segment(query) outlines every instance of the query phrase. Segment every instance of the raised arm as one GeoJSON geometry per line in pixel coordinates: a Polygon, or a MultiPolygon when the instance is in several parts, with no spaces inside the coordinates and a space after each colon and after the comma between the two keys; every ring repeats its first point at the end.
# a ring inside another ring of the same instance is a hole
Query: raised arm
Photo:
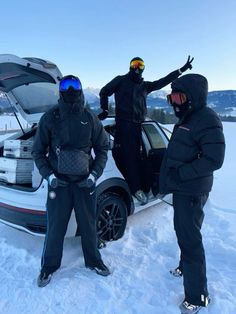
{"type": "Polygon", "coordinates": [[[181,68],[170,73],[166,76],[158,80],[151,82],[148,81],[146,82],[147,86],[147,93],[150,93],[155,90],[158,90],[166,86],[176,79],[177,78],[184,72],[189,69],[192,69],[192,65],[191,63],[193,62],[194,58],[190,58],[190,56],[188,56],[187,62],[181,68]]]}

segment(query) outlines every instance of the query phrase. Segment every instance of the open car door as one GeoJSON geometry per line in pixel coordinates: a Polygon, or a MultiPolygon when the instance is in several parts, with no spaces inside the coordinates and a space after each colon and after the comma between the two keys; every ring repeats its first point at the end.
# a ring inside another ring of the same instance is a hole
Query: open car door
{"type": "Polygon", "coordinates": [[[145,179],[148,188],[150,188],[154,196],[161,198],[164,201],[171,205],[172,203],[170,196],[160,195],[159,192],[159,179],[161,163],[168,145],[168,138],[166,134],[162,129],[158,123],[154,121],[146,121],[142,123],[142,134],[143,144],[145,152],[146,158],[144,158],[144,164],[143,168],[145,172],[143,175],[145,179]]]}

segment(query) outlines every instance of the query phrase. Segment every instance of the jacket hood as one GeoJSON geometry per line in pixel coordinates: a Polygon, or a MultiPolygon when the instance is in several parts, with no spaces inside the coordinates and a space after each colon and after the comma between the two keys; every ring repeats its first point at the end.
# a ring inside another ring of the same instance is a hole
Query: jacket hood
{"type": "Polygon", "coordinates": [[[207,79],[203,76],[199,74],[187,74],[178,78],[172,82],[171,86],[172,90],[176,90],[184,92],[191,103],[190,105],[191,105],[193,111],[198,110],[203,107],[207,105],[208,83],[207,79]]]}

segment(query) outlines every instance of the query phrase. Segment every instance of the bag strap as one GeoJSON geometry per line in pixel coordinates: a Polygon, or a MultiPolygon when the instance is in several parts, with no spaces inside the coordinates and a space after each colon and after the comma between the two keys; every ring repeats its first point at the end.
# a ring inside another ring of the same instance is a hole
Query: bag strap
{"type": "Polygon", "coordinates": [[[55,121],[59,121],[60,117],[60,113],[59,108],[57,105],[56,107],[53,111],[53,116],[54,114],[55,121]]]}
{"type": "MultiPolygon", "coordinates": [[[[60,113],[58,105],[54,110],[53,112],[54,120],[54,126],[56,130],[56,131],[60,129],[60,117],[61,119],[60,113]]],[[[59,132],[58,134],[58,144],[56,146],[56,155],[59,156],[61,147],[59,132]]],[[[57,132],[56,133],[57,135],[57,132]]]]}

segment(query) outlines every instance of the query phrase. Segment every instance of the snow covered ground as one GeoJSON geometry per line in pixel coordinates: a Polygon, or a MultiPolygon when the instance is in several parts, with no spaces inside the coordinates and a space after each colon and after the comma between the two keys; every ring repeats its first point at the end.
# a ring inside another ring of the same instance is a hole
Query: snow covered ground
{"type": "MultiPolygon", "coordinates": [[[[63,261],[61,269],[56,272],[50,284],[44,288],[37,288],[36,281],[40,267],[40,258],[43,247],[43,238],[30,235],[0,224],[0,313],[4,314],[27,313],[39,314],[43,313],[54,314],[66,313],[71,314],[127,314],[172,314],[179,313],[178,304],[183,300],[183,292],[182,279],[174,278],[169,274],[169,269],[177,266],[179,254],[172,223],[173,211],[171,207],[163,203],[159,206],[149,208],[129,217],[126,231],[124,237],[118,241],[109,243],[101,252],[104,260],[112,270],[112,275],[104,278],[84,268],[80,240],[76,238],[65,240],[63,261]]],[[[212,297],[212,302],[208,308],[201,310],[201,313],[222,314],[236,314],[236,193],[235,189],[236,171],[236,150],[235,143],[236,123],[224,123],[224,128],[227,146],[225,163],[221,170],[216,172],[213,190],[205,207],[205,221],[202,229],[206,253],[208,274],[209,290],[212,297]]]]}

